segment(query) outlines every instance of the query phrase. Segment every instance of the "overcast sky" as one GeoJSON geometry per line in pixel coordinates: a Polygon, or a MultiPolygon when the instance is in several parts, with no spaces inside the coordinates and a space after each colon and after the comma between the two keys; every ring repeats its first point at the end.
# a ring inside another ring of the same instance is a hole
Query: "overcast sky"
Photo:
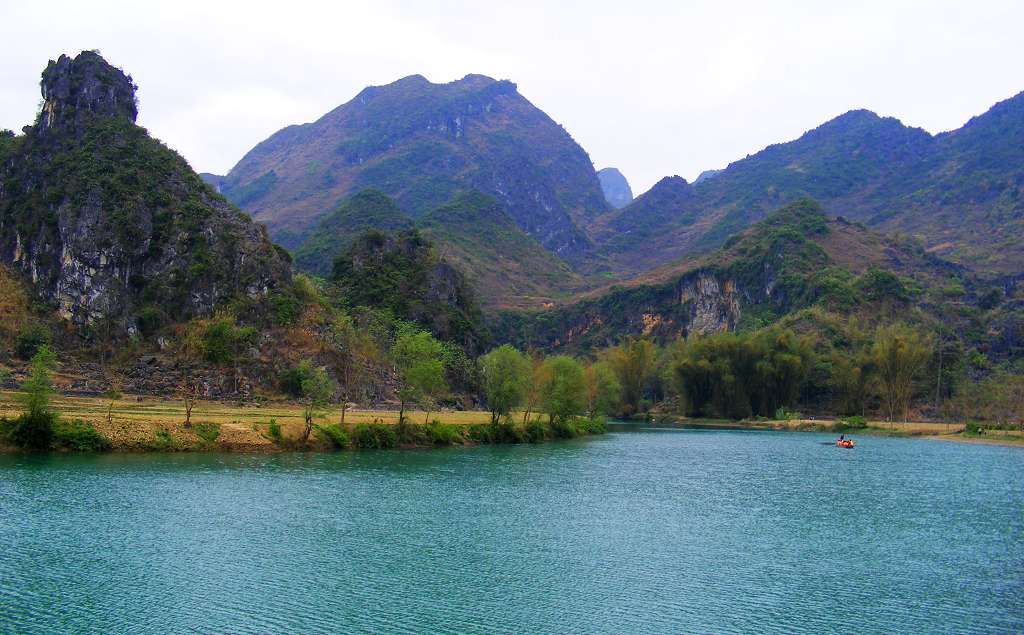
{"type": "Polygon", "coordinates": [[[691,180],[704,169],[718,168],[775,142],[785,141],[849,109],[867,108],[933,132],[956,128],[994,103],[1024,90],[1024,1],[924,2],[831,2],[599,2],[520,2],[392,1],[313,3],[300,0],[270,3],[175,0],[158,2],[5,1],[0,4],[3,43],[0,47],[0,126],[18,130],[33,119],[39,100],[38,78],[48,59],[93,48],[131,74],[140,86],[140,123],[187,158],[196,170],[226,173],[248,149],[284,125],[311,121],[354,96],[363,87],[418,73],[435,82],[450,81],[471,72],[516,81],[522,94],[564,126],[589,153],[596,167],[617,166],[639,194],[664,175],[677,174],[691,180]]]}

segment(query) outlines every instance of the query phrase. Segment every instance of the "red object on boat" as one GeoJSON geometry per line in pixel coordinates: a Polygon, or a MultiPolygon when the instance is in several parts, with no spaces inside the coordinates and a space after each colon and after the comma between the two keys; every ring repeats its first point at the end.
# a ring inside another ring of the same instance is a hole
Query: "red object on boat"
{"type": "Polygon", "coordinates": [[[836,440],[836,446],[846,448],[854,448],[854,441],[849,439],[845,440],[836,440]]]}

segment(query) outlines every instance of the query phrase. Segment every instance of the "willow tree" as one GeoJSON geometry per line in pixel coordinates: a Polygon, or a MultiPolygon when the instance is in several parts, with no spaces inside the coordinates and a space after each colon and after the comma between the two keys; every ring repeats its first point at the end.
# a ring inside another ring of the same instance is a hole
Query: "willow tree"
{"type": "Polygon", "coordinates": [[[488,407],[491,412],[491,423],[496,425],[500,417],[508,417],[512,410],[522,405],[526,396],[528,384],[531,378],[531,360],[511,345],[505,344],[491,351],[480,360],[484,391],[488,407]]]}

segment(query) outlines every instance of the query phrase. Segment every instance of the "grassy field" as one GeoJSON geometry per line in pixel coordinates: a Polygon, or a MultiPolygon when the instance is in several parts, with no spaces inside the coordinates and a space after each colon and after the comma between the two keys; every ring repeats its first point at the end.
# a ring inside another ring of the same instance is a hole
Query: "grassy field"
{"type": "MultiPolygon", "coordinates": [[[[125,396],[112,401],[103,397],[55,396],[52,400],[53,407],[65,418],[89,422],[117,448],[142,448],[151,444],[156,435],[166,434],[186,448],[199,443],[194,431],[183,426],[185,415],[183,402],[161,398],[125,396]]],[[[250,450],[271,450],[275,445],[266,435],[271,420],[278,424],[286,438],[299,438],[303,429],[302,405],[285,402],[274,402],[260,405],[240,406],[219,402],[198,402],[192,412],[192,423],[218,424],[220,431],[217,444],[227,449],[250,450]]],[[[961,424],[926,422],[890,423],[870,421],[866,430],[851,433],[911,435],[986,443],[1024,444],[1024,434],[1017,431],[988,430],[984,436],[967,437],[960,434],[963,428],[961,424]]],[[[828,420],[807,420],[747,422],[690,420],[682,419],[681,424],[691,423],[706,427],[806,430],[830,425],[828,420]]],[[[490,413],[483,411],[432,411],[429,418],[456,425],[470,425],[490,422],[490,413]]],[[[373,423],[396,424],[399,419],[397,410],[375,410],[353,409],[346,413],[346,424],[373,423]]],[[[0,416],[13,417],[21,412],[16,392],[0,390],[0,416]]],[[[320,424],[340,422],[340,409],[333,408],[316,421],[320,424]]],[[[408,416],[413,423],[425,423],[426,412],[409,411],[408,416]]]]}
{"type": "MultiPolygon", "coordinates": [[[[185,411],[183,402],[151,397],[126,396],[112,401],[101,397],[55,396],[50,400],[53,406],[65,419],[77,419],[90,423],[117,448],[142,448],[150,445],[157,434],[166,434],[185,447],[198,443],[193,430],[184,427],[185,411]]],[[[224,402],[197,402],[192,412],[192,422],[217,424],[221,427],[217,445],[238,450],[271,450],[275,444],[265,435],[271,421],[278,423],[286,438],[299,438],[304,426],[302,406],[294,403],[278,402],[256,406],[235,406],[224,402]]],[[[432,411],[429,418],[456,425],[466,425],[490,422],[490,413],[478,411],[432,411]]],[[[346,414],[346,424],[373,423],[397,424],[398,416],[397,410],[350,410],[346,414]]],[[[15,391],[0,391],[0,416],[15,417],[22,411],[15,391]]],[[[320,424],[340,422],[340,409],[335,408],[325,412],[323,417],[315,421],[320,424]]],[[[420,411],[408,411],[408,421],[423,423],[427,413],[420,411]]]]}

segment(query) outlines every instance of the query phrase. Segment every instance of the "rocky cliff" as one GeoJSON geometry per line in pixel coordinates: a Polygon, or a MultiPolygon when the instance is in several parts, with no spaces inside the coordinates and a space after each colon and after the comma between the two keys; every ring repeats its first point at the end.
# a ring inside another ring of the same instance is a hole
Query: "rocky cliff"
{"type": "Polygon", "coordinates": [[[181,157],[152,138],[134,122],[137,114],[134,81],[94,52],[84,52],[72,59],[64,55],[49,64],[42,74],[43,107],[34,125],[25,128],[23,136],[0,135],[0,261],[12,265],[30,279],[37,293],[55,306],[61,317],[80,327],[112,326],[114,332],[134,333],[143,315],[150,324],[211,313],[218,304],[239,296],[258,299],[290,281],[290,258],[270,243],[264,230],[204,184],[181,157]]]}

